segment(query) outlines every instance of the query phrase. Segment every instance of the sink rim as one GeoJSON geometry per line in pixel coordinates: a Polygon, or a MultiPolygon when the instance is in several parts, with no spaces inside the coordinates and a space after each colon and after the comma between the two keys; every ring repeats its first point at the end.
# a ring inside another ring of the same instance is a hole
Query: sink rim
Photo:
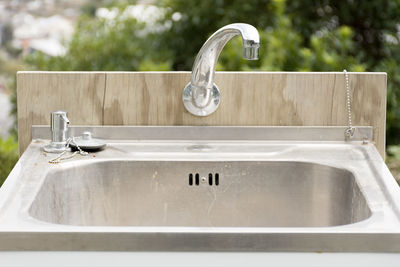
{"type": "MultiPolygon", "coordinates": [[[[27,216],[27,210],[47,172],[58,167],[47,164],[46,159],[40,152],[40,147],[47,141],[34,139],[0,190],[0,250],[89,250],[108,251],[112,250],[131,251],[280,251],[317,251],[336,252],[340,251],[375,252],[400,252],[400,191],[374,145],[369,143],[363,145],[361,141],[350,142],[322,141],[267,141],[261,142],[263,146],[282,144],[297,147],[289,153],[279,153],[271,156],[263,153],[249,153],[245,155],[258,160],[293,160],[295,153],[303,151],[313,152],[306,156],[304,161],[341,168],[353,172],[361,190],[366,189],[364,196],[372,213],[369,218],[353,225],[299,228],[295,227],[277,228],[273,227],[251,228],[208,228],[204,227],[192,229],[188,227],[179,227],[175,229],[145,227],[91,226],[79,226],[61,225],[39,222],[27,216]],[[327,161],[328,152],[344,153],[342,158],[336,162],[327,161]],[[315,149],[320,149],[319,155],[313,155],[315,149]],[[244,247],[243,242],[252,245],[244,247]],[[377,201],[370,202],[370,197],[377,201]],[[72,241],[79,239],[79,243],[72,241]],[[166,242],[173,245],[166,246],[166,242]],[[185,244],[184,248],[178,244],[185,244]],[[205,247],[204,244],[213,244],[205,247]]],[[[179,160],[183,159],[191,161],[203,157],[205,153],[195,153],[187,158],[188,153],[169,153],[163,150],[153,154],[142,149],[138,153],[128,154],[117,150],[97,154],[96,158],[78,160],[107,160],[113,155],[114,160],[139,159],[146,161],[150,158],[160,160],[179,160]]],[[[117,149],[126,146],[137,149],[144,143],[148,146],[157,146],[161,141],[120,140],[109,140],[109,144],[117,149]]],[[[222,160],[240,161],[238,153],[218,153],[209,156],[215,161],[216,156],[222,160]]],[[[199,142],[185,141],[194,144],[199,142]]]]}
{"type": "MultiPolygon", "coordinates": [[[[93,159],[97,162],[114,161],[150,161],[179,161],[196,162],[209,161],[215,162],[234,161],[248,161],[250,160],[239,157],[235,157],[235,155],[230,155],[222,156],[218,153],[218,159],[214,158],[212,160],[201,158],[202,159],[182,157],[178,152],[174,157],[165,158],[162,152],[154,158],[154,153],[150,158],[146,153],[142,154],[138,153],[133,157],[131,155],[128,157],[119,156],[111,158],[103,158],[99,157],[93,158],[83,158],[75,161],[65,162],[59,165],[46,165],[47,167],[42,174],[42,178],[39,186],[36,186],[34,191],[31,195],[35,196],[40,189],[45,177],[51,172],[59,168],[84,164],[91,164],[93,159]]],[[[360,178],[351,166],[347,168],[340,164],[329,163],[318,160],[313,161],[309,159],[304,160],[294,159],[282,159],[282,157],[274,159],[270,157],[263,158],[262,155],[257,155],[257,158],[253,158],[253,161],[276,161],[299,162],[313,164],[317,164],[340,169],[350,172],[355,177],[355,181],[362,192],[369,208],[371,212],[371,216],[365,220],[357,223],[356,224],[366,221],[373,221],[382,217],[380,214],[380,207],[376,205],[371,205],[369,197],[363,190],[364,186],[359,183],[360,178]]],[[[312,147],[323,145],[324,147],[339,146],[340,148],[351,147],[364,153],[370,153],[363,150],[367,147],[359,145],[335,143],[326,144],[325,142],[319,144],[314,142],[312,143],[307,143],[312,147]]],[[[40,221],[40,220],[37,221],[28,214],[28,210],[34,198],[31,197],[28,205],[25,205],[25,208],[21,210],[24,216],[17,216],[21,219],[27,221],[27,224],[41,222],[40,225],[58,225],[40,221]]],[[[297,148],[295,149],[301,149],[301,146],[305,144],[303,143],[280,142],[286,145],[291,144],[297,148]]],[[[337,228],[348,227],[348,225],[342,225],[338,226],[331,226],[326,228],[337,228]]],[[[36,148],[40,148],[42,142],[33,144],[36,148]]],[[[75,227],[96,227],[94,226],[72,226],[75,227]]],[[[118,140],[115,146],[120,146],[121,144],[118,140]]],[[[208,153],[198,153],[200,154],[194,155],[197,157],[201,154],[203,155],[208,153]]],[[[109,147],[113,147],[113,143],[109,143],[109,147]]],[[[1,189],[5,190],[3,186],[0,190],[0,197],[1,195],[1,189]]],[[[262,145],[268,146],[269,142],[262,145]]],[[[374,152],[377,153],[376,149],[372,148],[374,152]]],[[[19,176],[18,172],[13,176],[19,176]]],[[[306,230],[313,227],[305,227],[306,230]]],[[[117,226],[106,226],[109,227],[119,227],[117,226]]],[[[263,228],[268,229],[271,227],[263,227],[263,228]]],[[[0,220],[0,230],[2,228],[0,220]]],[[[1,204],[0,206],[0,215],[1,213],[1,204]]],[[[134,144],[135,142],[130,143],[134,144]]]]}

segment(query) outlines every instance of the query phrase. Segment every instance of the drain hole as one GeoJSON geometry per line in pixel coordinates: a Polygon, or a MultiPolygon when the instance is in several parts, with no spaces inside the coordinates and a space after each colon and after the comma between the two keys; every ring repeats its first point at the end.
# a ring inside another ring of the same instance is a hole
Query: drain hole
{"type": "Polygon", "coordinates": [[[213,174],[209,173],[209,185],[212,185],[213,183],[212,179],[212,175],[213,174]]]}
{"type": "Polygon", "coordinates": [[[199,185],[199,175],[197,172],[195,176],[195,181],[196,185],[199,185]]]}
{"type": "Polygon", "coordinates": [[[219,173],[216,173],[215,176],[215,185],[217,185],[218,187],[219,183],[219,173]]]}
{"type": "Polygon", "coordinates": [[[189,185],[192,186],[193,184],[193,175],[191,172],[189,175],[189,185]]]}

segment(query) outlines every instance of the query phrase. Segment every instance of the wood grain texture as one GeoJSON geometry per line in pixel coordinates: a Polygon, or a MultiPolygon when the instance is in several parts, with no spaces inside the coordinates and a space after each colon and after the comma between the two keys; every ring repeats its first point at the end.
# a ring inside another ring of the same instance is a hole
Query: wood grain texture
{"type": "MultiPolygon", "coordinates": [[[[24,151],[31,138],[30,126],[36,124],[48,124],[50,112],[59,109],[68,111],[72,125],[177,125],[278,126],[340,126],[347,125],[346,96],[343,73],[332,72],[325,73],[257,72],[217,72],[215,82],[221,91],[222,99],[218,111],[207,117],[196,117],[187,112],[182,103],[182,91],[190,78],[190,72],[105,72],[101,73],[83,72],[68,73],[58,72],[19,72],[18,77],[18,112],[20,153],[24,151]]],[[[374,140],[380,153],[384,157],[385,149],[386,94],[386,73],[349,73],[352,99],[353,117],[353,125],[374,126],[374,140]]]]}

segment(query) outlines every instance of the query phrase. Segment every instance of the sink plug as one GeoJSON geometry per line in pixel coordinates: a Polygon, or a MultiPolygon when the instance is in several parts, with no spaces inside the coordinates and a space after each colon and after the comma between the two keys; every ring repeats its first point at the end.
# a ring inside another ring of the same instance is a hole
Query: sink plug
{"type": "Polygon", "coordinates": [[[69,119],[67,117],[67,112],[63,111],[56,111],[51,113],[50,124],[50,126],[52,134],[52,138],[51,143],[43,147],[44,152],[55,153],[61,153],[67,150],[68,149],[67,142],[66,134],[68,130],[69,119]]]}
{"type": "Polygon", "coordinates": [[[106,145],[106,143],[104,140],[93,138],[91,132],[86,131],[82,133],[82,136],[75,137],[71,143],[70,142],[70,147],[71,147],[73,151],[79,150],[79,148],[87,152],[96,152],[104,149],[106,145]]]}

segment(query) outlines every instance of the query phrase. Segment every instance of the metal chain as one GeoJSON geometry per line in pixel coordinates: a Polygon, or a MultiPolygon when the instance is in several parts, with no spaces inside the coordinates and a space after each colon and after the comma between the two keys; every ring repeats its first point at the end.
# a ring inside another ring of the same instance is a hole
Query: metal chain
{"type": "Polygon", "coordinates": [[[85,156],[89,154],[88,152],[82,150],[78,145],[75,140],[75,137],[72,137],[72,141],[78,150],[80,155],[85,156]]]}
{"type": "Polygon", "coordinates": [[[70,138],[68,138],[65,146],[68,148],[72,140],[78,150],[74,152],[70,155],[63,157],[68,151],[68,150],[63,151],[62,153],[55,158],[48,161],[52,164],[57,164],[64,160],[70,159],[74,157],[78,154],[84,156],[88,155],[88,152],[82,150],[76,143],[74,137],[70,138]]]}
{"type": "Polygon", "coordinates": [[[345,131],[345,133],[346,137],[350,139],[353,138],[355,130],[355,127],[352,126],[352,120],[351,99],[350,92],[349,77],[348,73],[346,69],[343,70],[345,77],[346,96],[346,101],[348,117],[348,127],[345,131]]]}

